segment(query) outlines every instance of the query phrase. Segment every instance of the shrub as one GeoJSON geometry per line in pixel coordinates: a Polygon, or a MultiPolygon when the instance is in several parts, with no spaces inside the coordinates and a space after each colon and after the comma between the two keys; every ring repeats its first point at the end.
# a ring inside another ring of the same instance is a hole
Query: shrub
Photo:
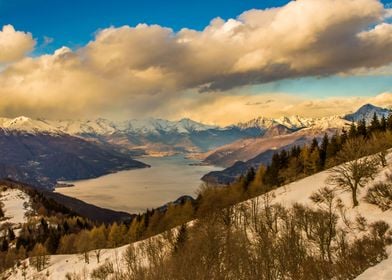
{"type": "Polygon", "coordinates": [[[374,185],[373,187],[369,188],[367,194],[365,198],[368,203],[374,204],[381,208],[382,212],[388,210],[392,208],[392,175],[388,175],[388,178],[386,182],[381,182],[374,185]]]}

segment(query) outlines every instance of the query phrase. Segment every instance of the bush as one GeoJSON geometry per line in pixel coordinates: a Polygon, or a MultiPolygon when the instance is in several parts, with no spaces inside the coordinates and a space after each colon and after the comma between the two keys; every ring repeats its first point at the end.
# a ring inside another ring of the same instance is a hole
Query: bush
{"type": "Polygon", "coordinates": [[[386,182],[381,182],[374,185],[373,187],[369,188],[367,194],[365,198],[368,203],[374,204],[381,208],[382,212],[388,210],[392,208],[392,176],[388,174],[388,178],[386,182]]]}
{"type": "Polygon", "coordinates": [[[98,267],[99,268],[94,269],[90,276],[91,276],[92,279],[103,280],[108,279],[110,275],[114,273],[113,263],[109,262],[110,261],[105,261],[105,263],[98,267]]]}

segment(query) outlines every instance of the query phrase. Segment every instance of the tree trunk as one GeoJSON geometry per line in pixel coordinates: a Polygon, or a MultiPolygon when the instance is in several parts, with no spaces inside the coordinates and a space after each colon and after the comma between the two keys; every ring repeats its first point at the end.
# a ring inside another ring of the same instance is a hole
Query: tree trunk
{"type": "Polygon", "coordinates": [[[353,190],[352,188],[352,192],[353,208],[354,208],[359,205],[357,198],[357,190],[355,187],[353,190]]]}

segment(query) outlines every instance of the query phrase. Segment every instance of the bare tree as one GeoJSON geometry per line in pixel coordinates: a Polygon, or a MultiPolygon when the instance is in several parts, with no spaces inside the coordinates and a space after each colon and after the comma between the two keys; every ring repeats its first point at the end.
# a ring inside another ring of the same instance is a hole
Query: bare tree
{"type": "Polygon", "coordinates": [[[352,195],[353,207],[359,206],[357,196],[359,189],[363,187],[371,180],[373,180],[379,168],[379,161],[377,157],[373,155],[369,156],[367,146],[365,140],[361,139],[350,139],[345,145],[339,155],[339,160],[344,163],[331,169],[330,173],[331,173],[327,180],[328,183],[344,190],[351,191],[352,195]]]}

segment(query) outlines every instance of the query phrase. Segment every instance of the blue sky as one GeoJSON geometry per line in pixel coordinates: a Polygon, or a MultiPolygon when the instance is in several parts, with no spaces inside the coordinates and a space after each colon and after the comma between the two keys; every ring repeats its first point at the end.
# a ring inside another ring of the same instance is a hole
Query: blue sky
{"type": "Polygon", "coordinates": [[[236,17],[244,11],[254,8],[265,8],[275,6],[280,6],[288,2],[280,0],[270,1],[258,0],[213,0],[209,1],[201,0],[197,1],[157,0],[141,1],[127,0],[0,0],[0,25],[11,24],[17,29],[31,32],[41,45],[45,36],[55,39],[53,43],[43,48],[37,48],[35,53],[49,52],[64,45],[73,48],[83,45],[93,38],[95,32],[100,29],[111,26],[117,26],[127,25],[134,26],[139,23],[156,24],[178,30],[185,27],[200,30],[204,28],[214,18],[219,16],[225,19],[236,17]]]}
{"type": "MultiPolygon", "coordinates": [[[[341,0],[332,4],[327,0],[310,1],[302,0],[286,5],[289,1],[243,0],[176,1],[76,0],[0,0],[0,48],[10,50],[5,56],[0,53],[0,95],[5,97],[0,102],[0,116],[28,115],[45,118],[54,114],[62,118],[93,116],[149,116],[173,118],[190,117],[209,122],[228,122],[226,112],[214,115],[208,106],[226,106],[243,114],[241,121],[254,116],[270,106],[269,114],[329,114],[330,110],[318,113],[319,100],[344,98],[336,112],[342,112],[373,99],[388,107],[392,96],[392,61],[390,36],[392,16],[385,20],[377,0],[361,0],[362,8],[349,0],[341,0]],[[272,20],[267,13],[260,15],[259,11],[278,6],[285,14],[276,21],[277,33],[263,29],[263,24],[272,20]],[[1,41],[1,27],[11,24],[3,34],[11,34],[22,41],[15,41],[15,49],[21,50],[17,54],[13,51],[12,42],[1,41]],[[367,36],[365,41],[356,40],[358,33],[371,33],[376,26],[385,31],[375,36],[367,36]],[[140,30],[119,27],[127,25],[133,27],[140,23],[157,24],[160,28],[144,27],[140,30]],[[53,53],[63,46],[69,47],[64,56],[53,53]],[[59,111],[57,107],[60,102],[69,102],[70,107],[59,111]],[[235,33],[250,41],[238,45],[235,33]],[[247,11],[250,17],[228,22],[247,11]],[[313,111],[308,111],[308,100],[315,101],[313,111]],[[184,27],[199,31],[175,33],[184,27]],[[321,40],[315,45],[306,41],[310,37],[321,40]],[[261,108],[253,106],[251,113],[246,104],[263,104],[261,108]],[[110,26],[108,41],[100,40],[110,26]],[[210,30],[202,31],[207,26],[219,33],[218,37],[210,30]],[[26,55],[38,58],[34,60],[22,60],[26,55]],[[175,31],[169,34],[162,27],[169,27],[175,31]],[[210,23],[217,17],[223,18],[222,22],[210,23]],[[185,38],[193,43],[185,44],[178,43],[185,38]],[[219,40],[229,40],[230,49],[219,40]],[[382,93],[389,93],[381,98],[370,99],[382,93]],[[302,27],[291,25],[291,18],[297,23],[302,27]],[[236,30],[235,24],[241,24],[244,28],[236,30]],[[274,103],[263,103],[271,99],[278,100],[274,103]],[[93,40],[92,47],[84,47],[93,40]],[[350,25],[345,26],[348,17],[350,25]],[[115,99],[108,96],[115,93],[115,99]],[[207,91],[202,90],[207,84],[207,91]]],[[[391,1],[381,0],[386,8],[392,9],[391,1]]]]}
{"type": "MultiPolygon", "coordinates": [[[[94,38],[94,34],[97,30],[111,26],[117,26],[127,25],[134,26],[140,23],[157,24],[174,29],[176,31],[184,27],[201,30],[215,17],[220,17],[224,19],[234,18],[246,10],[281,6],[290,1],[284,0],[267,1],[258,0],[219,0],[179,1],[175,0],[167,1],[152,0],[146,1],[108,0],[0,0],[0,25],[11,24],[17,29],[31,32],[38,43],[32,55],[39,55],[45,53],[51,53],[59,47],[66,46],[74,49],[84,45],[94,38]],[[53,39],[48,45],[44,43],[46,37],[53,39]]],[[[276,90],[301,94],[317,94],[324,97],[327,91],[329,95],[372,95],[386,91],[391,90],[390,76],[383,76],[374,78],[364,77],[346,78],[334,77],[319,79],[310,78],[276,82],[255,87],[262,92],[276,90]]],[[[384,4],[388,5],[389,1],[383,0],[384,4]]]]}

